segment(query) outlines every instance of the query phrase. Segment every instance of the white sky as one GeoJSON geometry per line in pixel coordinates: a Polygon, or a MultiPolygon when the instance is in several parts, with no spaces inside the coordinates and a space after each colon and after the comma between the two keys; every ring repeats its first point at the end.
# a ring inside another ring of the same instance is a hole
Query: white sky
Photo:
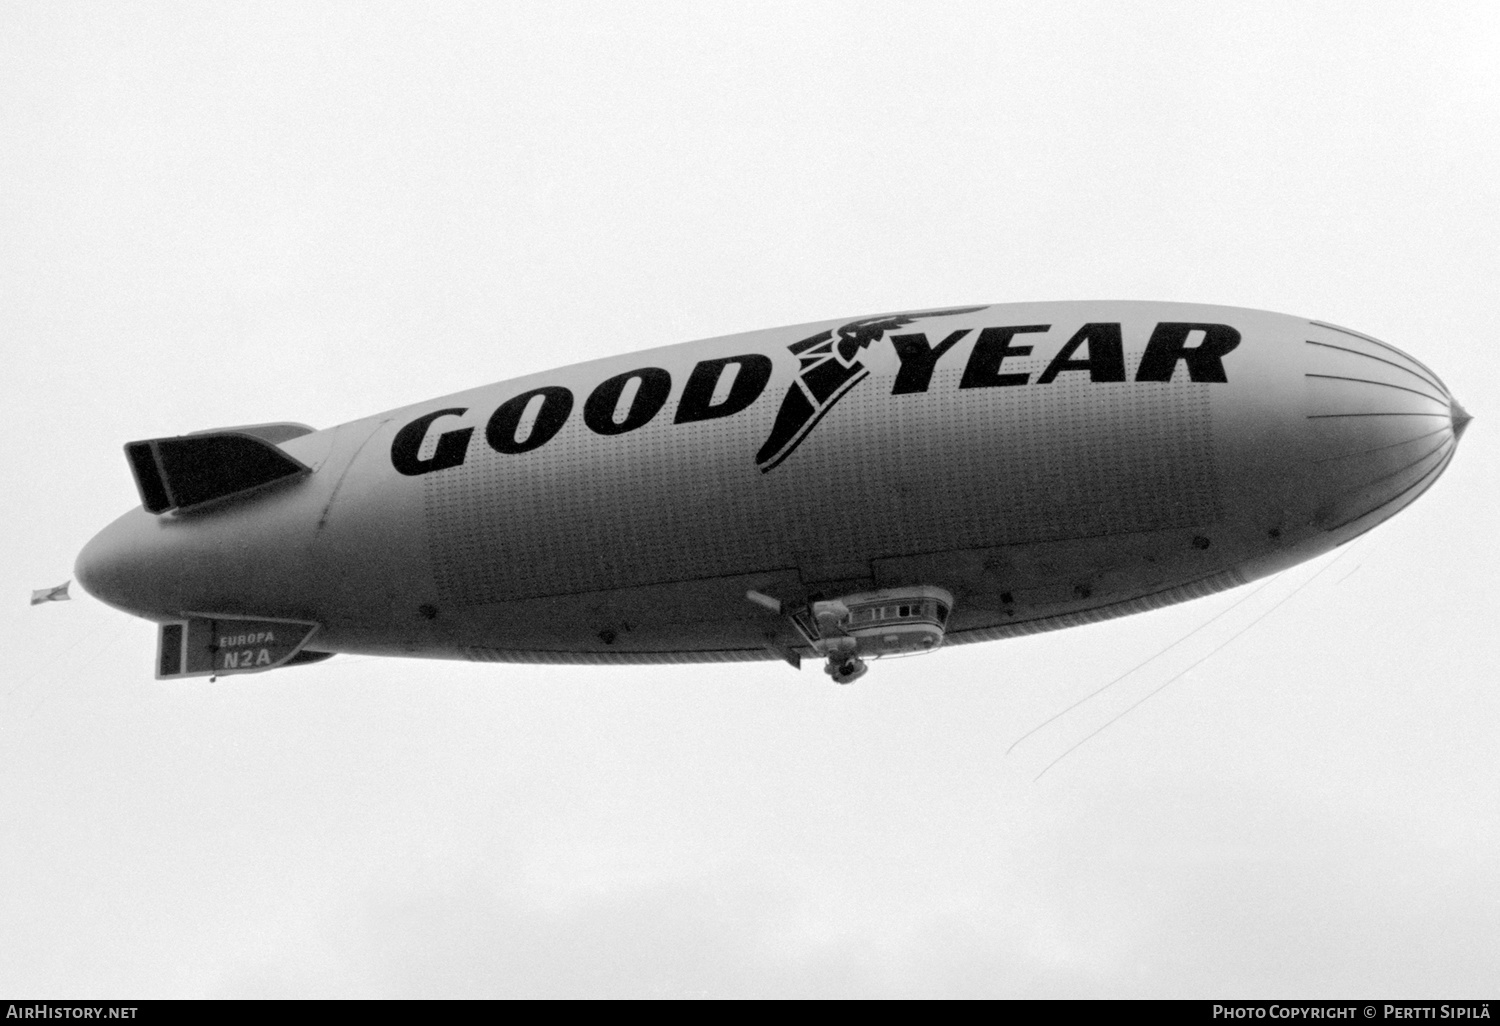
{"type": "Polygon", "coordinates": [[[1495,4],[767,4],[6,4],[0,7],[0,343],[6,356],[0,698],[0,992],[41,996],[956,995],[1019,996],[1493,996],[1500,977],[1500,719],[1495,458],[1500,199],[1500,21],[1495,4]],[[152,682],[153,628],[90,600],[29,608],[29,590],[62,582],[86,539],[137,500],[120,447],[125,440],[280,418],[322,425],[548,367],[697,337],[887,309],[1066,298],[1192,299],[1303,314],[1374,333],[1429,363],[1477,417],[1444,479],[1258,626],[1033,782],[1052,758],[1291,593],[1318,565],[1292,572],[1139,675],[1004,754],[1013,739],[1241,598],[1248,590],[1103,625],[884,664],[851,689],[779,664],[652,668],[545,668],[353,659],[217,684],[152,682]]]}

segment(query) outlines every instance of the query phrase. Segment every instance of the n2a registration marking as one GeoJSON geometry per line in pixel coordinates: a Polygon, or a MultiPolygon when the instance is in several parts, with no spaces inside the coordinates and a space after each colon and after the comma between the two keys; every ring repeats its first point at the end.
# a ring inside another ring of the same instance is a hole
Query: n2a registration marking
{"type": "Polygon", "coordinates": [[[231,651],[220,650],[219,655],[220,662],[218,668],[222,670],[273,666],[274,660],[268,648],[245,648],[231,651]]]}
{"type": "Polygon", "coordinates": [[[275,661],[268,648],[255,646],[276,643],[275,632],[270,630],[229,635],[220,635],[218,639],[219,659],[218,669],[242,669],[273,665],[275,661]]]}

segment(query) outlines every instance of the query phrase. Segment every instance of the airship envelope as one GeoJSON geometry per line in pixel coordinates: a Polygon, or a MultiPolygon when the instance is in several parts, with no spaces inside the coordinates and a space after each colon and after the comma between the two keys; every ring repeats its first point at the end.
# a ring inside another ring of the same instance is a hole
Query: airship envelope
{"type": "Polygon", "coordinates": [[[124,447],[143,503],[96,535],[79,556],[76,577],[92,596],[160,624],[157,677],[264,672],[342,652],[510,662],[639,663],[818,659],[841,684],[861,676],[870,660],[1084,624],[1212,594],[1330,551],[1405,508],[1438,480],[1470,418],[1431,369],[1399,348],[1359,332],[1303,318],[1232,307],[1146,302],[1070,302],[953,307],[832,320],[650,349],[480,387],[321,430],[283,422],[132,441],[124,447]]]}

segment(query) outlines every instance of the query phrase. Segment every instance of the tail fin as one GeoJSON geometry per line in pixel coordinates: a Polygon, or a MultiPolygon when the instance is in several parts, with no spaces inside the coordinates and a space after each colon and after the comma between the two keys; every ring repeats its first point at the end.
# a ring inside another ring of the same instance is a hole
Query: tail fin
{"type": "Polygon", "coordinates": [[[225,430],[126,443],[125,449],[145,510],[155,514],[191,511],[310,475],[313,470],[265,438],[244,430],[225,430]]]}

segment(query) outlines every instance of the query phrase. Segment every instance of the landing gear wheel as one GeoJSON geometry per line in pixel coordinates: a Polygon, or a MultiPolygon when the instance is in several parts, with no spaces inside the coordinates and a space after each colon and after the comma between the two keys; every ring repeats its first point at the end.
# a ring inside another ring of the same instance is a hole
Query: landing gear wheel
{"type": "Polygon", "coordinates": [[[851,684],[866,673],[868,668],[863,660],[856,656],[841,655],[830,655],[824,670],[837,684],[844,685],[851,684]]]}

